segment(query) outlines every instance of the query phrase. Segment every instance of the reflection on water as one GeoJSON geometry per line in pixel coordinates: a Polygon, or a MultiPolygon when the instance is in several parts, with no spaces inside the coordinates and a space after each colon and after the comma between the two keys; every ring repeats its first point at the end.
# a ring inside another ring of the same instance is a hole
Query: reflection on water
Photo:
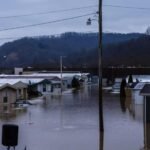
{"type": "Polygon", "coordinates": [[[100,150],[104,150],[104,132],[100,132],[100,142],[99,145],[100,143],[99,147],[100,145],[100,150]]]}
{"type": "MultiPolygon", "coordinates": [[[[149,125],[143,125],[143,105],[135,105],[133,100],[131,98],[121,99],[119,95],[113,95],[108,93],[104,93],[104,124],[105,130],[104,134],[100,132],[100,136],[99,138],[98,109],[98,86],[89,86],[84,89],[73,91],[73,93],[67,92],[61,96],[57,97],[52,97],[48,94],[44,99],[40,99],[34,100],[35,105],[29,105],[26,111],[19,112],[19,110],[14,117],[9,117],[0,119],[0,125],[7,123],[14,123],[19,125],[19,144],[15,150],[23,150],[26,145],[27,150],[40,150],[44,149],[61,150],[123,150],[139,150],[145,146],[146,147],[149,140],[149,125]]],[[[6,148],[1,145],[0,149],[3,150],[6,148]]],[[[1,129],[0,132],[1,135],[1,129]]],[[[0,139],[1,142],[1,136],[0,139]]]]}
{"type": "Polygon", "coordinates": [[[126,99],[125,97],[120,97],[120,104],[122,112],[126,112],[126,107],[125,103],[126,99]]]}
{"type": "Polygon", "coordinates": [[[149,150],[150,148],[150,123],[146,123],[144,129],[144,138],[145,136],[144,141],[144,148],[145,150],[149,150]]]}
{"type": "Polygon", "coordinates": [[[112,150],[110,149],[119,150],[139,150],[143,147],[144,143],[143,124],[143,106],[141,105],[135,105],[132,99],[128,97],[125,99],[126,98],[121,98],[121,100],[119,95],[113,95],[108,93],[104,93],[104,123],[105,127],[104,138],[104,150],[112,150]]]}
{"type": "MultiPolygon", "coordinates": [[[[133,118],[135,119],[135,115],[136,111],[135,113],[136,109],[135,111],[136,108],[138,112],[141,107],[141,105],[135,105],[133,99],[130,98],[132,97],[120,97],[120,104],[122,112],[126,113],[128,111],[133,118]]],[[[140,112],[142,115],[143,113],[142,111],[142,113],[140,112]]],[[[136,115],[138,116],[137,113],[136,115]]]]}
{"type": "Polygon", "coordinates": [[[150,110],[149,112],[150,104],[150,97],[146,97],[144,100],[144,113],[145,111],[144,120],[144,146],[145,150],[149,150],[150,148],[150,110]]]}

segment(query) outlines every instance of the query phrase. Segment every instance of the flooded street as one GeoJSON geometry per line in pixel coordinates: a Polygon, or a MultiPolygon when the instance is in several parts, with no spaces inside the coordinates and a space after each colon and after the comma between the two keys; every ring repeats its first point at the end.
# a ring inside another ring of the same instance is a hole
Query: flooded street
{"type": "MultiPolygon", "coordinates": [[[[19,138],[18,145],[15,150],[24,150],[25,146],[27,147],[27,150],[46,150],[50,149],[55,150],[99,150],[99,137],[98,114],[98,90],[97,86],[90,86],[86,88],[72,93],[67,92],[63,94],[62,97],[53,97],[47,96],[46,100],[35,100],[36,105],[29,105],[26,111],[17,113],[16,117],[4,119],[0,119],[0,125],[7,123],[19,124],[19,138]]],[[[139,150],[144,147],[144,142],[143,109],[143,105],[134,105],[131,100],[127,100],[124,102],[120,102],[119,96],[110,94],[104,94],[104,126],[105,128],[103,145],[103,150],[139,150]]],[[[0,148],[2,150],[7,149],[1,145],[0,148]]],[[[0,129],[0,136],[2,131],[0,129]]]]}
{"type": "Polygon", "coordinates": [[[143,117],[143,105],[138,105],[130,104],[130,106],[127,98],[126,101],[124,104],[124,106],[120,103],[119,96],[114,96],[112,97],[111,95],[107,96],[105,94],[104,111],[104,124],[105,128],[104,137],[104,150],[130,150],[139,150],[144,147],[144,132],[143,117]]]}
{"type": "MultiPolygon", "coordinates": [[[[98,113],[97,100],[97,96],[92,96],[92,92],[89,88],[84,92],[83,90],[74,92],[74,94],[70,93],[66,93],[61,97],[55,97],[53,98],[47,97],[46,101],[41,101],[39,100],[38,104],[29,106],[27,112],[23,112],[15,118],[10,119],[1,121],[1,124],[6,123],[13,123],[19,125],[19,137],[18,146],[15,148],[18,150],[23,150],[26,145],[28,150],[40,150],[44,149],[63,150],[82,150],[84,149],[89,150],[93,149],[98,150],[98,113]]],[[[0,149],[6,149],[2,145],[0,149]]]]}

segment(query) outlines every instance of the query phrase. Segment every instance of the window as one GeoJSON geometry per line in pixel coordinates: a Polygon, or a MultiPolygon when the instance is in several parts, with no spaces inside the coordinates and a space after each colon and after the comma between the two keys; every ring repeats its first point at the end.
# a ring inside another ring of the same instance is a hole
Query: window
{"type": "Polygon", "coordinates": [[[21,95],[21,89],[19,89],[19,95],[21,95]]]}
{"type": "Polygon", "coordinates": [[[8,98],[5,96],[3,99],[3,103],[7,103],[8,102],[8,98]]]}
{"type": "Polygon", "coordinates": [[[46,84],[43,84],[43,92],[46,92],[46,84]]]}

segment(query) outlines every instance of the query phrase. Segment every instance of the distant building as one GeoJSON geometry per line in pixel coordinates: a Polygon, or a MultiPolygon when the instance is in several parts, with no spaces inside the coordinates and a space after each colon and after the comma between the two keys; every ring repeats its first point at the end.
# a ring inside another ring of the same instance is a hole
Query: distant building
{"type": "Polygon", "coordinates": [[[17,75],[22,75],[23,73],[23,68],[14,68],[14,74],[17,75]]]}
{"type": "Polygon", "coordinates": [[[97,83],[97,85],[99,81],[99,77],[95,75],[96,76],[92,76],[91,79],[92,84],[93,83],[97,83]]]}
{"type": "Polygon", "coordinates": [[[19,70],[22,71],[22,69],[16,68],[16,74],[14,75],[6,75],[4,74],[0,75],[0,84],[5,84],[7,83],[15,86],[17,90],[17,99],[28,99],[28,97],[33,97],[30,95],[36,96],[34,97],[39,96],[42,94],[48,94],[46,93],[57,95],[57,94],[61,94],[62,91],[67,90],[67,89],[72,87],[71,85],[73,77],[75,77],[78,79],[79,79],[81,85],[83,86],[87,84],[88,82],[88,73],[75,73],[77,72],[69,73],[63,73],[62,76],[62,81],[61,78],[61,74],[59,73],[40,73],[28,74],[24,74],[20,75],[19,70]],[[28,95],[27,92],[27,90],[28,91],[28,95]],[[28,90],[27,89],[28,87],[28,90]]]}
{"type": "Polygon", "coordinates": [[[112,86],[112,93],[118,94],[119,92],[120,94],[120,88],[122,80],[122,78],[117,78],[114,80],[114,84],[112,86]]]}
{"type": "Polygon", "coordinates": [[[62,84],[63,87],[61,88],[65,89],[73,87],[72,86],[72,81],[73,77],[63,77],[62,81],[63,85],[62,84]]]}
{"type": "Polygon", "coordinates": [[[35,84],[33,85],[35,85],[35,89],[39,92],[43,94],[51,92],[51,81],[50,81],[46,79],[44,80],[42,80],[42,81],[35,84]]]}
{"type": "Polygon", "coordinates": [[[51,94],[54,95],[60,95],[61,93],[61,81],[51,81],[52,86],[51,90],[51,94]]]}
{"type": "Polygon", "coordinates": [[[35,84],[32,84],[33,90],[36,91],[37,91],[44,95],[50,93],[48,94],[58,95],[56,94],[61,94],[61,81],[59,80],[50,80],[47,79],[43,80],[35,84]]]}

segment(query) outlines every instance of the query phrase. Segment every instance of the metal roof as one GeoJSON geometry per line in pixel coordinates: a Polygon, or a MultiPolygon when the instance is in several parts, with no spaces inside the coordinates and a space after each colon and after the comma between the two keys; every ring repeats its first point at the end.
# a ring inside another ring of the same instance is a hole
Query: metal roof
{"type": "Polygon", "coordinates": [[[144,85],[146,84],[144,83],[137,83],[133,89],[134,90],[139,90],[143,89],[144,85]]]}
{"type": "MultiPolygon", "coordinates": [[[[136,82],[136,78],[137,80],[138,78],[139,82],[150,82],[150,75],[132,75],[133,81],[134,82],[136,82]]],[[[128,79],[130,77],[128,76],[126,79],[128,79]]]]}
{"type": "MultiPolygon", "coordinates": [[[[2,74],[1,73],[0,78],[43,78],[52,79],[58,77],[56,78],[61,78],[61,73],[34,73],[32,74],[28,74],[24,75],[26,74],[20,75],[10,75],[2,74]]],[[[62,73],[62,77],[70,77],[77,76],[88,75],[88,73],[62,73]]]]}
{"type": "Polygon", "coordinates": [[[32,84],[38,83],[44,80],[44,79],[39,78],[39,79],[30,78],[26,79],[19,78],[21,79],[17,78],[19,79],[0,79],[0,85],[3,85],[7,83],[11,85],[15,84],[21,81],[22,82],[27,84],[31,83],[32,84]]]}
{"type": "Polygon", "coordinates": [[[145,84],[145,85],[140,92],[141,95],[146,96],[150,96],[150,82],[149,84],[145,84]]]}
{"type": "Polygon", "coordinates": [[[14,90],[16,90],[16,88],[14,86],[7,83],[5,84],[4,84],[0,86],[0,90],[4,90],[3,89],[8,87],[14,90]]]}

